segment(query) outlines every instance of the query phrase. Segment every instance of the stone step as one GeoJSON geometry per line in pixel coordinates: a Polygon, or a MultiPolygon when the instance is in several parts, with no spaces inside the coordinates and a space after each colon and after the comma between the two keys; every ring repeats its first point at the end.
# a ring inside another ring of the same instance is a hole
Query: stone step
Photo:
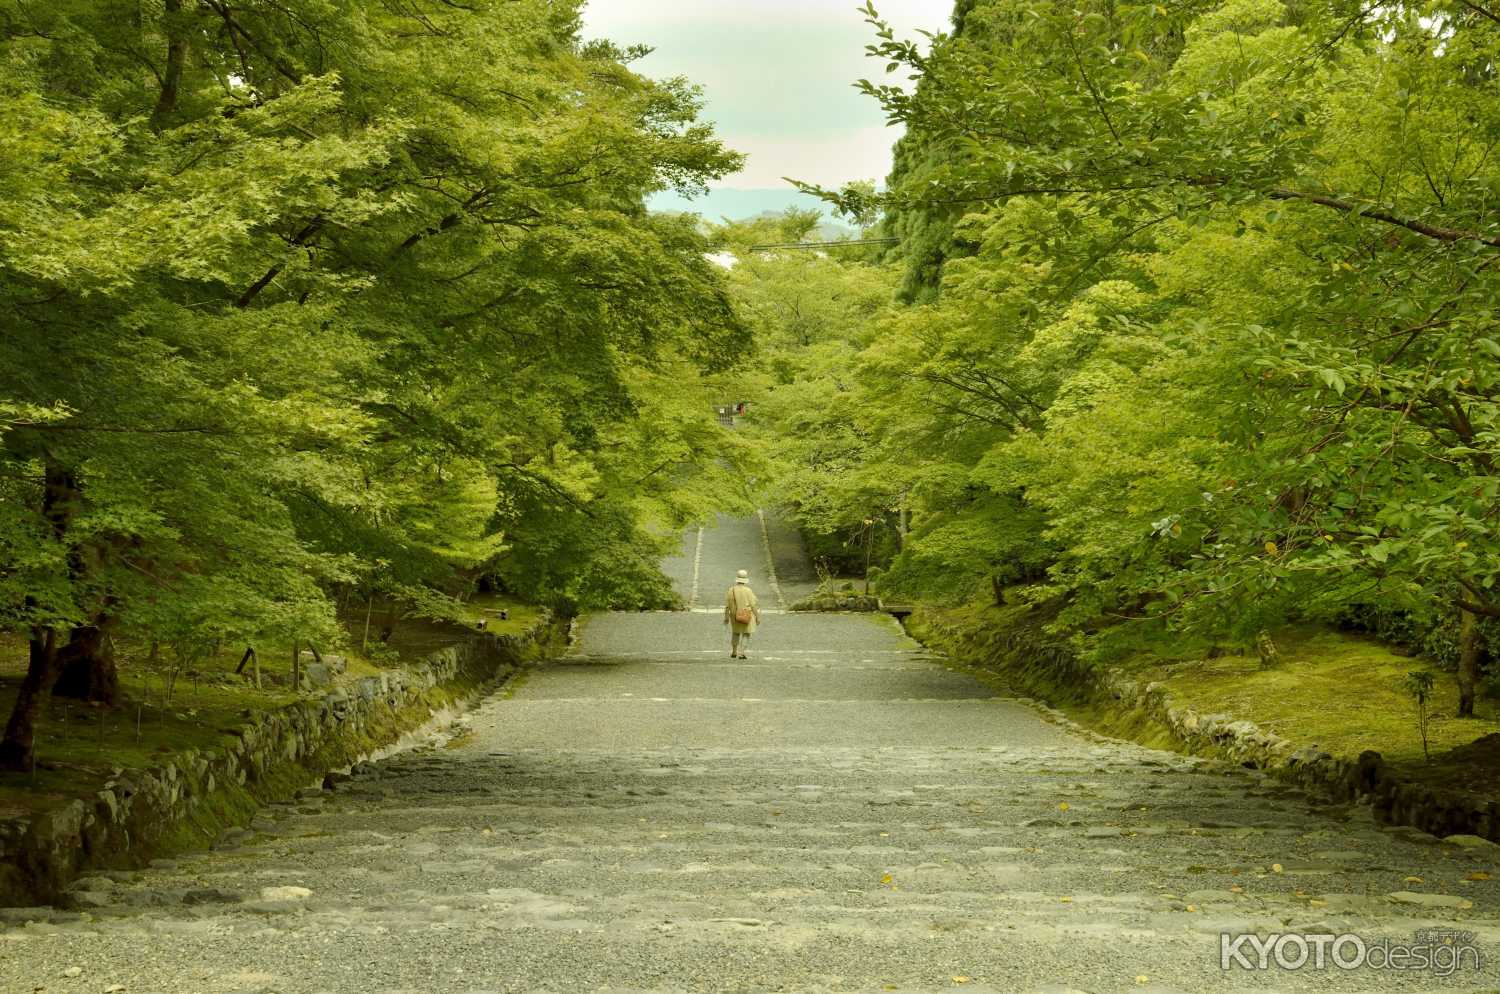
{"type": "MultiPolygon", "coordinates": [[[[129,991],[379,994],[578,991],[723,992],[1135,991],[1422,990],[1427,976],[1221,971],[1220,933],[1339,929],[1400,942],[1435,924],[1472,932],[1486,949],[1500,943],[1500,895],[1484,877],[1487,855],[1379,831],[1358,808],[1332,819],[1303,795],[1256,774],[1134,746],[1086,740],[919,657],[899,630],[868,620],[774,618],[782,648],[741,665],[711,660],[692,645],[720,634],[700,618],[647,615],[594,619],[585,627],[584,656],[534,674],[510,697],[472,711],[457,747],[394,755],[336,787],[269,810],[254,832],[225,834],[221,847],[140,872],[109,874],[78,893],[87,913],[0,917],[0,990],[102,990],[123,982],[129,991]],[[57,987],[54,980],[76,965],[81,986],[57,987]]],[[[1448,980],[1450,990],[1497,985],[1500,973],[1493,963],[1448,980]]]]}

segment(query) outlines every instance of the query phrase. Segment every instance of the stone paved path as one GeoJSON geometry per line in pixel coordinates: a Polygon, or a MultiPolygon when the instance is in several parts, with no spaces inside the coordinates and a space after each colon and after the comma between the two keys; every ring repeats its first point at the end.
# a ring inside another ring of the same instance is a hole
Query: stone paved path
{"type": "MultiPolygon", "coordinates": [[[[1499,883],[1466,876],[1499,871],[1492,855],[1376,828],[1360,811],[1327,813],[1273,782],[1174,755],[1081,738],[931,660],[887,618],[769,615],[748,662],[730,661],[717,616],[683,613],[591,617],[575,654],[473,711],[460,739],[387,759],[333,792],[310,791],[214,850],[146,871],[94,877],[78,892],[89,913],[0,911],[0,992],[327,992],[636,991],[1402,991],[1494,989],[1500,960],[1499,883]],[[1469,931],[1493,964],[1441,978],[1428,971],[1220,971],[1220,931],[1344,933],[1411,943],[1414,931],[1447,923],[1469,931]]],[[[759,522],[733,522],[715,552],[714,602],[725,567],[754,558],[759,522]]]]}
{"type": "Polygon", "coordinates": [[[738,519],[720,516],[714,525],[686,532],[680,551],[664,563],[664,568],[688,608],[708,612],[722,609],[724,593],[740,568],[746,570],[765,610],[782,610],[816,590],[818,580],[807,560],[799,532],[788,522],[773,512],[763,512],[753,517],[738,519]]]}

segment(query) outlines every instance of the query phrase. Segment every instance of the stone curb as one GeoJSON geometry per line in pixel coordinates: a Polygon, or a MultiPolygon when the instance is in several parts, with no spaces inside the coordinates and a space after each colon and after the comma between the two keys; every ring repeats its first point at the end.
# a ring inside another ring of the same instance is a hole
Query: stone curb
{"type": "Polygon", "coordinates": [[[521,665],[527,651],[545,638],[553,620],[545,615],[522,635],[471,635],[468,641],[434,651],[414,666],[350,682],[318,698],[298,701],[271,712],[252,712],[247,724],[225,732],[235,740],[222,749],[186,750],[149,769],[118,770],[90,800],[78,800],[38,814],[0,820],[0,908],[57,901],[70,881],[87,870],[145,865],[158,841],[184,824],[221,784],[250,785],[264,780],[283,768],[355,740],[379,717],[413,718],[412,709],[425,708],[424,694],[464,678],[484,685],[509,676],[521,665]]]}

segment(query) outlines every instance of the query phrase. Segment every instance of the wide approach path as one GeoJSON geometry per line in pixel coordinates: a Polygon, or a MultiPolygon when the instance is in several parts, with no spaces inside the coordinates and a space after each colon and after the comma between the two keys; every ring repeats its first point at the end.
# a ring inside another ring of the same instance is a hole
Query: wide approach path
{"type": "Polygon", "coordinates": [[[380,992],[1145,991],[1493,990],[1500,950],[1492,856],[1375,827],[1359,809],[1331,813],[1254,774],[1133,746],[1086,739],[936,662],[885,617],[768,614],[748,661],[730,660],[716,607],[735,568],[748,568],[766,585],[777,555],[770,527],[753,518],[690,536],[672,570],[690,596],[696,561],[700,612],[592,616],[573,654],[483,704],[451,743],[389,757],[333,792],[310,792],[214,850],[144,871],[93,878],[79,893],[88,913],[5,912],[0,938],[0,992],[278,992],[380,992]],[[1411,944],[1418,930],[1442,926],[1466,931],[1489,958],[1482,972],[1220,969],[1221,931],[1350,933],[1411,944]]]}

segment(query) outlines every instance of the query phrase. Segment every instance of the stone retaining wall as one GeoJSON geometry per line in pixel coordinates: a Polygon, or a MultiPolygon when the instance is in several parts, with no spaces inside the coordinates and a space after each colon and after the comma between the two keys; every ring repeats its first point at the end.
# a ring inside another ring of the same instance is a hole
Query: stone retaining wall
{"type": "Polygon", "coordinates": [[[1190,751],[1266,771],[1329,801],[1371,804],[1378,819],[1387,824],[1409,826],[1437,836],[1475,836],[1500,843],[1500,801],[1454,791],[1440,790],[1402,778],[1376,751],[1366,751],[1353,759],[1337,757],[1315,747],[1299,746],[1250,722],[1222,714],[1202,714],[1174,703],[1161,682],[1139,683],[1117,669],[1099,670],[1082,664],[1063,646],[1045,643],[1035,630],[972,632],[926,617],[922,622],[939,648],[963,662],[1019,679],[1021,683],[1063,688],[1071,700],[1101,702],[1124,718],[1133,711],[1155,723],[1190,751]]]}
{"type": "Polygon", "coordinates": [[[860,612],[865,613],[881,611],[881,602],[877,597],[844,591],[815,593],[793,604],[789,610],[796,612],[860,612]]]}
{"type": "Polygon", "coordinates": [[[37,815],[0,820],[0,907],[56,901],[69,881],[88,869],[139,866],[189,836],[207,842],[218,829],[247,821],[258,804],[284,798],[333,767],[347,765],[429,719],[437,703],[474,695],[542,652],[554,633],[550,619],[545,618],[522,636],[473,635],[463,643],[437,650],[414,666],[348,682],[317,699],[303,700],[271,712],[254,712],[223,749],[186,750],[149,769],[119,770],[91,800],[78,800],[37,815]]]}
{"type": "Polygon", "coordinates": [[[1164,726],[1192,752],[1215,755],[1247,767],[1266,770],[1330,800],[1371,804],[1382,823],[1410,826],[1436,836],[1469,835],[1500,842],[1500,801],[1457,792],[1437,790],[1402,778],[1386,764],[1380,753],[1369,749],[1353,759],[1337,757],[1314,747],[1301,747],[1248,721],[1221,714],[1201,714],[1188,707],[1175,706],[1161,682],[1141,684],[1112,668],[1097,679],[1098,689],[1122,707],[1138,709],[1164,726]]]}

